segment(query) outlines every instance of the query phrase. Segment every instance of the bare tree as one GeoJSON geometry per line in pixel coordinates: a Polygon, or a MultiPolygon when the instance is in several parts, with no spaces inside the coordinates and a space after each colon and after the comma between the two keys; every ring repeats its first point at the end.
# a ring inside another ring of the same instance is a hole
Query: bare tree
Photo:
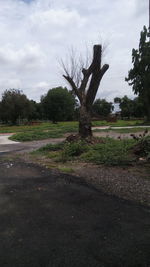
{"type": "Polygon", "coordinates": [[[64,62],[62,62],[63,68],[63,69],[65,73],[63,76],[67,81],[71,87],[73,91],[78,98],[80,102],[79,129],[79,133],[82,139],[83,138],[90,137],[92,136],[91,121],[91,108],[96,96],[101,80],[106,71],[108,70],[109,66],[108,64],[104,64],[102,67],[102,46],[100,45],[94,45],[93,50],[93,57],[92,62],[88,68],[86,66],[88,62],[88,56],[86,59],[86,63],[80,56],[79,60],[72,54],[69,59],[70,59],[70,63],[68,67],[64,62]]]}

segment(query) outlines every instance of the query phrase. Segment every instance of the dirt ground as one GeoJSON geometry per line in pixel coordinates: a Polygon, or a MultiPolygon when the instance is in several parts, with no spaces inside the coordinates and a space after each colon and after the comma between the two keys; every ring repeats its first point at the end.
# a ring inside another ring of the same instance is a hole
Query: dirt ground
{"type": "Polygon", "coordinates": [[[89,184],[79,177],[63,174],[59,174],[55,171],[46,169],[37,165],[23,162],[19,160],[8,161],[1,158],[0,165],[0,266],[5,267],[84,267],[121,266],[125,267],[138,266],[146,267],[150,266],[149,250],[150,244],[150,209],[144,206],[135,204],[103,193],[89,184]]]}

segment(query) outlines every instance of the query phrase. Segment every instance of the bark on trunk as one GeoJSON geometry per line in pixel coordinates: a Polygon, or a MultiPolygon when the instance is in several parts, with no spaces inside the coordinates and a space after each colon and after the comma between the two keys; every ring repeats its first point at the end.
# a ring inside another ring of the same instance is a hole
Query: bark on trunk
{"type": "Polygon", "coordinates": [[[79,133],[81,137],[81,138],[85,138],[93,136],[92,135],[92,130],[91,115],[89,110],[87,110],[86,106],[81,105],[83,106],[80,107],[80,111],[79,126],[79,133]]]}
{"type": "Polygon", "coordinates": [[[83,78],[79,82],[78,78],[80,78],[80,76],[74,67],[76,66],[76,64],[72,64],[73,62],[71,58],[71,63],[73,67],[72,71],[70,75],[65,66],[64,65],[65,74],[67,74],[62,76],[69,82],[69,83],[72,89],[77,96],[79,100],[81,105],[80,109],[79,124],[79,135],[83,138],[91,137],[92,135],[91,122],[91,116],[90,112],[91,108],[96,96],[100,83],[101,80],[106,71],[108,70],[109,66],[108,64],[103,65],[103,67],[101,66],[102,50],[102,46],[100,45],[94,45],[93,50],[93,59],[91,64],[88,69],[83,68],[82,71],[83,78]],[[76,75],[74,75],[74,70],[76,74],[77,74],[77,80],[73,80],[73,79],[76,75]]]}
{"type": "Polygon", "coordinates": [[[147,107],[147,121],[150,122],[150,103],[147,107]]]}
{"type": "MultiPolygon", "coordinates": [[[[143,102],[145,102],[146,112],[146,116],[147,122],[150,122],[150,96],[148,93],[145,97],[145,101],[143,102]]],[[[149,92],[148,89],[147,91],[149,92]]]]}

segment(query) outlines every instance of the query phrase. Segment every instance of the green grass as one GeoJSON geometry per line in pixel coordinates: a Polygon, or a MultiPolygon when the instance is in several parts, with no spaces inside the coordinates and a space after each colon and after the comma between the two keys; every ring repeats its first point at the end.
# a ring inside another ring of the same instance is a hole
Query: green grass
{"type": "Polygon", "coordinates": [[[117,129],[111,129],[113,128],[105,129],[94,129],[93,132],[108,132],[113,131],[119,133],[133,133],[144,132],[147,128],[150,132],[150,129],[145,127],[140,128],[140,127],[136,128],[131,128],[117,129]]]}
{"type": "Polygon", "coordinates": [[[59,165],[58,169],[62,172],[67,173],[73,173],[74,171],[72,168],[68,167],[60,167],[59,165]]]}
{"type": "Polygon", "coordinates": [[[65,143],[63,142],[55,144],[48,144],[42,147],[37,150],[31,152],[30,154],[34,156],[43,156],[47,158],[52,159],[55,161],[59,161],[60,155],[60,151],[62,151],[64,147],[65,143]]]}
{"type": "Polygon", "coordinates": [[[60,142],[62,143],[52,144],[47,144],[46,146],[42,147],[36,151],[43,153],[53,151],[57,151],[62,150],[65,144],[64,142],[60,142]]]}
{"type": "Polygon", "coordinates": [[[92,162],[97,164],[114,165],[126,165],[131,164],[134,160],[135,162],[135,157],[132,155],[131,150],[131,149],[136,142],[133,140],[126,140],[128,139],[120,140],[115,140],[110,138],[106,138],[104,143],[97,144],[92,146],[90,150],[85,153],[82,154],[80,158],[85,161],[88,162],[92,162]]]}
{"type": "MultiPolygon", "coordinates": [[[[0,133],[14,133],[14,135],[10,137],[11,140],[18,141],[24,141],[22,142],[28,141],[45,139],[50,138],[56,138],[63,137],[65,133],[76,133],[78,130],[78,122],[60,122],[56,124],[51,123],[49,122],[45,122],[47,123],[42,123],[38,125],[34,125],[28,126],[27,125],[23,126],[14,126],[0,125],[0,133]]],[[[138,120],[130,121],[126,121],[118,120],[118,121],[114,123],[103,121],[96,121],[92,122],[93,126],[118,126],[122,127],[127,126],[133,126],[143,124],[143,121],[138,120]]],[[[128,131],[128,128],[127,130],[123,129],[123,130],[128,131]]],[[[131,129],[130,132],[132,131],[131,129]]]]}
{"type": "Polygon", "coordinates": [[[61,162],[63,163],[69,161],[91,162],[97,164],[102,164],[114,166],[121,165],[128,165],[135,161],[135,157],[132,152],[131,148],[138,142],[136,141],[131,139],[131,140],[126,139],[124,140],[116,140],[109,138],[100,138],[101,142],[100,143],[91,145],[86,143],[82,141],[79,141],[75,143],[63,143],[56,145],[48,145],[34,152],[35,153],[44,155],[45,157],[53,159],[56,162],[61,162]]]}
{"type": "Polygon", "coordinates": [[[137,127],[139,128],[133,128],[127,129],[129,128],[121,129],[112,129],[112,130],[117,132],[120,133],[133,133],[144,132],[147,128],[150,132],[150,129],[145,127],[144,128],[142,127],[143,128],[137,127]]]}
{"type": "Polygon", "coordinates": [[[59,138],[63,137],[65,133],[68,133],[77,132],[78,127],[78,123],[76,122],[61,122],[56,124],[48,123],[42,123],[41,125],[35,126],[22,126],[8,127],[0,129],[0,132],[7,132],[12,133],[10,132],[15,132],[17,133],[10,137],[10,140],[16,141],[20,141],[24,142],[26,141],[41,140],[51,138],[59,138]]]}
{"type": "Polygon", "coordinates": [[[118,127],[133,126],[143,125],[144,123],[144,121],[142,120],[118,120],[117,122],[113,122],[101,121],[93,121],[92,125],[95,126],[109,126],[118,127]]]}
{"type": "Polygon", "coordinates": [[[9,138],[10,140],[17,141],[25,142],[26,141],[41,140],[51,138],[61,138],[63,136],[61,132],[57,131],[41,132],[43,131],[36,131],[32,132],[20,133],[15,134],[9,138]]]}
{"type": "Polygon", "coordinates": [[[38,125],[33,125],[29,126],[25,125],[18,126],[14,126],[0,125],[0,133],[14,133],[23,132],[23,133],[31,131],[38,131],[55,130],[62,129],[63,133],[68,132],[68,131],[71,132],[76,131],[78,126],[78,122],[61,122],[54,124],[50,122],[45,122],[47,123],[42,123],[38,125]]]}

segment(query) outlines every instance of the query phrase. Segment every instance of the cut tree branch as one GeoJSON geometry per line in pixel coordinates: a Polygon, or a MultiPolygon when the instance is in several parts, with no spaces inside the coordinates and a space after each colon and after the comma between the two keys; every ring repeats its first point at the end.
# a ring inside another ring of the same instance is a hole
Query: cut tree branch
{"type": "Polygon", "coordinates": [[[63,77],[67,80],[70,85],[72,89],[79,99],[81,102],[81,97],[80,93],[73,80],[70,76],[63,75],[63,77]]]}
{"type": "Polygon", "coordinates": [[[99,71],[95,69],[95,70],[92,75],[92,78],[90,83],[89,88],[87,92],[87,106],[89,106],[90,107],[93,103],[97,93],[101,80],[106,71],[108,70],[109,66],[110,65],[106,64],[101,68],[101,70],[99,71]]]}

